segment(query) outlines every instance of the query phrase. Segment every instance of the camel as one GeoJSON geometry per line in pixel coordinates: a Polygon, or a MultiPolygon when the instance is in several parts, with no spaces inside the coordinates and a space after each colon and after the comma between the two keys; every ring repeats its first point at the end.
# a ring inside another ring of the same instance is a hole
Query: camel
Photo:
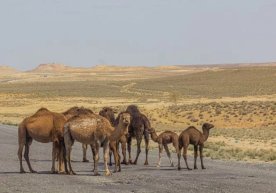
{"type": "Polygon", "coordinates": [[[53,142],[52,153],[52,164],[51,173],[57,173],[55,166],[55,158],[57,157],[59,161],[59,166],[58,173],[63,173],[63,151],[64,151],[62,143],[63,143],[63,127],[67,119],[68,119],[77,114],[82,113],[90,111],[84,108],[74,107],[62,113],[58,113],[52,112],[45,108],[41,108],[33,115],[24,119],[19,125],[18,130],[18,139],[19,145],[18,152],[18,156],[20,163],[20,173],[25,173],[22,163],[22,152],[25,145],[24,157],[31,173],[35,173],[36,171],[32,169],[29,158],[29,150],[33,139],[39,142],[46,143],[53,142]]]}
{"type": "MultiPolygon", "coordinates": [[[[105,175],[107,176],[111,175],[107,163],[109,148],[109,143],[115,141],[128,132],[128,128],[130,121],[130,114],[123,112],[117,118],[119,123],[117,124],[116,128],[112,127],[109,121],[105,118],[99,115],[95,114],[85,114],[87,115],[82,114],[74,117],[67,121],[64,127],[64,139],[66,150],[66,158],[65,167],[67,171],[67,162],[69,166],[69,174],[73,175],[77,174],[73,170],[71,164],[71,154],[72,146],[75,140],[85,144],[90,144],[92,150],[94,162],[94,175],[99,175],[98,170],[99,151],[99,147],[102,146],[104,154],[104,161],[105,175]]],[[[116,163],[118,163],[119,158],[116,156],[116,163]]],[[[117,166],[116,164],[114,172],[118,170],[117,166]]],[[[117,153],[114,155],[118,155],[117,153]]]]}
{"type": "Polygon", "coordinates": [[[137,164],[138,158],[141,151],[141,144],[142,138],[144,135],[145,145],[146,159],[144,163],[144,165],[148,165],[148,161],[149,141],[149,131],[151,127],[150,123],[147,117],[139,111],[138,107],[134,105],[129,105],[126,110],[131,116],[131,122],[129,128],[129,132],[127,140],[128,151],[129,155],[129,163],[133,164],[137,164]],[[135,136],[137,143],[137,152],[136,157],[134,162],[132,162],[131,153],[131,148],[132,138],[134,138],[135,136]]]}
{"type": "MultiPolygon", "coordinates": [[[[113,147],[115,145],[112,143],[110,143],[110,149],[113,150],[115,148],[116,148],[118,153],[119,153],[119,143],[121,143],[122,152],[123,156],[123,161],[120,163],[118,164],[127,164],[126,159],[126,153],[127,139],[127,135],[124,135],[120,137],[120,138],[116,143],[116,147],[113,147]]],[[[99,112],[99,116],[100,115],[106,118],[110,121],[111,125],[114,126],[115,124],[115,120],[114,115],[115,111],[111,108],[109,107],[105,107],[99,112]]],[[[109,165],[112,166],[112,152],[111,150],[110,152],[110,160],[109,165]]],[[[114,161],[115,159],[115,154],[114,156],[114,161]]],[[[114,152],[113,153],[114,155],[114,152]]]]}
{"type": "MultiPolygon", "coordinates": [[[[187,153],[188,145],[190,144],[194,145],[194,169],[197,169],[198,145],[199,146],[201,165],[202,169],[206,169],[203,164],[203,153],[204,143],[208,138],[209,134],[209,130],[213,128],[215,126],[213,125],[208,123],[204,123],[202,127],[203,133],[202,133],[193,126],[188,127],[186,130],[182,131],[182,132],[179,137],[179,150],[180,152],[183,146],[183,157],[184,159],[188,170],[191,170],[191,168],[189,168],[187,161],[187,153]]],[[[178,168],[180,171],[180,155],[178,158],[178,168]]]]}
{"type": "MultiPolygon", "coordinates": [[[[100,115],[104,117],[109,120],[109,121],[114,128],[115,118],[115,114],[114,116],[115,111],[111,108],[109,107],[105,107],[99,112],[99,116],[100,115]]],[[[82,144],[83,154],[83,162],[87,162],[90,160],[88,160],[86,155],[87,149],[87,144],[82,144]]],[[[112,154],[110,150],[110,152],[110,164],[111,162],[111,156],[112,154]]],[[[111,150],[114,148],[110,147],[111,150]]]]}
{"type": "Polygon", "coordinates": [[[175,167],[174,166],[171,156],[168,146],[168,144],[172,143],[175,149],[178,156],[179,158],[180,156],[179,145],[178,136],[175,132],[169,131],[165,131],[158,135],[156,133],[154,128],[151,128],[150,133],[151,137],[154,142],[158,143],[159,147],[159,159],[157,165],[157,167],[160,167],[161,165],[161,158],[163,150],[163,146],[165,150],[170,161],[171,167],[175,167]]]}

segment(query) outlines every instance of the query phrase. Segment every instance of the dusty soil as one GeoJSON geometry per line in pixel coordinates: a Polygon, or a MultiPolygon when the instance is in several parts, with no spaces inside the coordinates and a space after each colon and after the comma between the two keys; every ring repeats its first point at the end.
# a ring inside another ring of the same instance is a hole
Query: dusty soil
{"type": "MultiPolygon", "coordinates": [[[[111,177],[99,176],[93,176],[92,169],[92,163],[81,163],[82,156],[81,145],[77,142],[73,147],[73,167],[78,174],[74,176],[62,175],[53,175],[49,173],[51,166],[51,144],[44,144],[33,142],[30,152],[31,163],[34,169],[39,172],[36,174],[19,174],[19,162],[17,156],[17,127],[0,125],[0,192],[98,192],[179,192],[223,192],[244,193],[275,192],[276,188],[276,164],[253,164],[240,162],[224,161],[205,159],[206,170],[197,170],[187,171],[184,167],[184,162],[182,161],[183,170],[179,171],[174,168],[169,167],[168,159],[163,154],[162,167],[157,169],[155,166],[157,159],[157,150],[150,150],[149,166],[144,166],[144,150],[141,154],[138,165],[133,165],[123,166],[123,171],[120,173],[114,173],[111,177]]],[[[102,175],[103,173],[103,164],[101,155],[100,164],[100,169],[102,175]]],[[[189,155],[189,162],[192,167],[192,155],[189,155]]],[[[26,163],[24,162],[24,169],[28,171],[26,163]]],[[[176,164],[176,157],[174,154],[174,161],[176,164]]],[[[136,151],[134,146],[133,156],[136,151]]],[[[91,153],[87,154],[91,157],[91,153]]]]}

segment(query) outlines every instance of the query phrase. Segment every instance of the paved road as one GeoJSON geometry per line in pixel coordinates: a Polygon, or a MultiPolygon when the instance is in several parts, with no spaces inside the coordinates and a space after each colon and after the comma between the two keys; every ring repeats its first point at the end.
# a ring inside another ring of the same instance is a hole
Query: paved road
{"type": "MultiPolygon", "coordinates": [[[[114,173],[111,177],[99,176],[93,176],[91,171],[92,167],[92,163],[84,163],[80,162],[82,157],[81,146],[79,143],[75,143],[73,150],[73,167],[77,173],[77,176],[61,175],[53,175],[49,173],[51,166],[51,144],[44,144],[33,142],[30,152],[31,163],[34,169],[38,171],[38,174],[19,174],[19,162],[17,156],[17,127],[9,126],[0,125],[0,192],[79,192],[93,192],[97,193],[106,192],[133,192],[137,193],[146,192],[186,192],[193,193],[197,192],[228,193],[253,193],[276,192],[276,164],[254,164],[206,159],[205,165],[207,170],[197,170],[187,171],[185,168],[178,172],[175,168],[165,167],[169,165],[168,159],[164,156],[162,164],[165,166],[158,168],[154,166],[157,159],[157,150],[151,150],[149,160],[151,166],[143,166],[144,156],[144,150],[141,154],[138,166],[123,166],[123,171],[120,173],[114,173]]],[[[100,162],[100,170],[103,174],[102,156],[100,162]]],[[[28,171],[25,161],[23,162],[25,170],[28,171]]],[[[181,166],[185,167],[183,161],[181,166]]],[[[189,160],[192,166],[192,159],[189,160]]],[[[91,157],[91,153],[87,154],[91,157]]],[[[176,155],[174,161],[176,162],[176,155]]]]}

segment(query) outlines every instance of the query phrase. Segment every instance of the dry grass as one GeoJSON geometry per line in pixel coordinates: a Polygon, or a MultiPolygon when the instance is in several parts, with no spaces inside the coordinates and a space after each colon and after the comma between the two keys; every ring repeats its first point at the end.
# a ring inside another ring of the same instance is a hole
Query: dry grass
{"type": "MultiPolygon", "coordinates": [[[[203,69],[181,73],[181,70],[176,73],[156,70],[138,74],[134,72],[116,72],[61,74],[44,74],[0,75],[0,123],[16,125],[25,117],[31,115],[40,107],[46,107],[53,111],[62,112],[73,106],[85,106],[97,112],[104,106],[110,106],[123,111],[128,104],[137,104],[143,113],[147,115],[158,132],[166,130],[172,130],[179,133],[190,125],[200,128],[204,122],[211,122],[217,127],[211,130],[210,138],[207,143],[206,156],[218,159],[223,159],[271,161],[275,162],[276,140],[276,86],[275,81],[276,67],[245,67],[241,68],[203,69]]],[[[152,141],[151,146],[157,147],[152,141]]]]}

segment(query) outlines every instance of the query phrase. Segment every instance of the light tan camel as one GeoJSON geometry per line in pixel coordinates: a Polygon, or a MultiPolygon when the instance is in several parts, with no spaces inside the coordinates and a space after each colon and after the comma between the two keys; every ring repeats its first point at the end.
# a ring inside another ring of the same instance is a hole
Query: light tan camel
{"type": "MultiPolygon", "coordinates": [[[[104,153],[104,159],[105,175],[111,175],[107,163],[108,156],[109,150],[109,145],[110,141],[116,141],[120,136],[124,135],[128,132],[128,128],[130,121],[130,115],[127,113],[121,113],[119,117],[119,123],[116,128],[112,127],[109,121],[105,118],[99,115],[94,114],[86,115],[79,115],[74,117],[67,121],[67,122],[64,126],[64,137],[66,149],[66,160],[68,161],[69,169],[69,174],[75,174],[72,168],[71,163],[71,154],[72,146],[75,140],[85,144],[90,144],[91,148],[93,152],[94,166],[94,174],[99,176],[98,169],[99,151],[99,147],[102,146],[104,153]]],[[[115,171],[117,171],[117,166],[115,166],[115,171]]],[[[67,162],[64,166],[67,168],[67,162]]],[[[117,156],[116,161],[117,159],[117,163],[119,159],[117,156]]]]}
{"type": "MultiPolygon", "coordinates": [[[[209,134],[209,130],[213,128],[215,126],[213,125],[208,123],[204,123],[202,127],[203,133],[202,133],[193,126],[188,127],[186,130],[182,131],[182,132],[179,137],[179,150],[180,152],[183,146],[183,157],[185,161],[187,169],[191,171],[191,167],[190,169],[187,162],[187,153],[188,145],[190,144],[194,145],[194,169],[197,169],[197,163],[198,149],[198,145],[199,147],[201,164],[202,169],[206,169],[205,168],[203,164],[203,153],[204,143],[208,138],[209,134]]],[[[180,164],[180,155],[178,158],[178,167],[179,171],[181,169],[180,164]]]]}
{"type": "MultiPolygon", "coordinates": [[[[114,128],[115,118],[115,114],[114,116],[115,111],[111,108],[109,107],[105,107],[99,112],[99,116],[100,115],[104,117],[109,120],[109,121],[114,128]]],[[[82,144],[83,154],[83,162],[89,162],[89,160],[87,158],[87,146],[88,148],[87,144],[82,144]]],[[[111,159],[112,151],[110,151],[110,162],[111,164],[111,159]]],[[[114,150],[113,149],[110,145],[110,150],[114,150]]],[[[115,156],[114,159],[115,161],[115,156]]]]}
{"type": "MultiPolygon", "coordinates": [[[[127,139],[127,135],[122,135],[119,140],[117,140],[116,144],[110,143],[110,149],[112,150],[116,148],[116,149],[119,154],[119,145],[121,142],[121,146],[123,157],[123,161],[120,163],[118,164],[127,164],[126,159],[126,155],[127,139]],[[114,146],[115,144],[115,148],[114,146]]],[[[114,127],[116,122],[115,121],[115,117],[114,113],[116,113],[112,108],[108,107],[104,107],[98,114],[108,119],[113,127],[114,127]]],[[[114,155],[114,151],[110,151],[110,160],[109,165],[112,166],[112,152],[113,152],[114,155]]],[[[115,154],[114,156],[114,161],[115,159],[115,154]]]]}
{"type": "Polygon", "coordinates": [[[178,135],[175,133],[171,131],[165,131],[158,135],[157,134],[154,128],[151,128],[150,130],[150,134],[153,141],[157,143],[158,143],[159,147],[159,159],[157,165],[157,167],[160,167],[161,165],[161,159],[163,151],[163,146],[165,150],[170,161],[171,166],[174,167],[174,165],[171,156],[168,146],[168,144],[172,143],[176,151],[178,157],[180,157],[180,154],[178,140],[178,135]]]}
{"type": "Polygon", "coordinates": [[[58,172],[60,173],[64,172],[63,163],[63,147],[62,142],[63,144],[63,127],[67,119],[80,113],[87,112],[87,109],[77,107],[73,107],[63,113],[64,114],[52,112],[45,108],[40,109],[33,115],[24,119],[19,125],[18,130],[18,139],[19,145],[18,152],[18,156],[20,163],[20,173],[25,173],[22,163],[22,152],[25,145],[24,157],[31,173],[37,172],[32,169],[29,158],[29,149],[33,139],[39,142],[46,143],[53,142],[52,153],[52,165],[51,172],[56,174],[55,165],[55,158],[58,157],[59,163],[59,167],[58,172]]]}

